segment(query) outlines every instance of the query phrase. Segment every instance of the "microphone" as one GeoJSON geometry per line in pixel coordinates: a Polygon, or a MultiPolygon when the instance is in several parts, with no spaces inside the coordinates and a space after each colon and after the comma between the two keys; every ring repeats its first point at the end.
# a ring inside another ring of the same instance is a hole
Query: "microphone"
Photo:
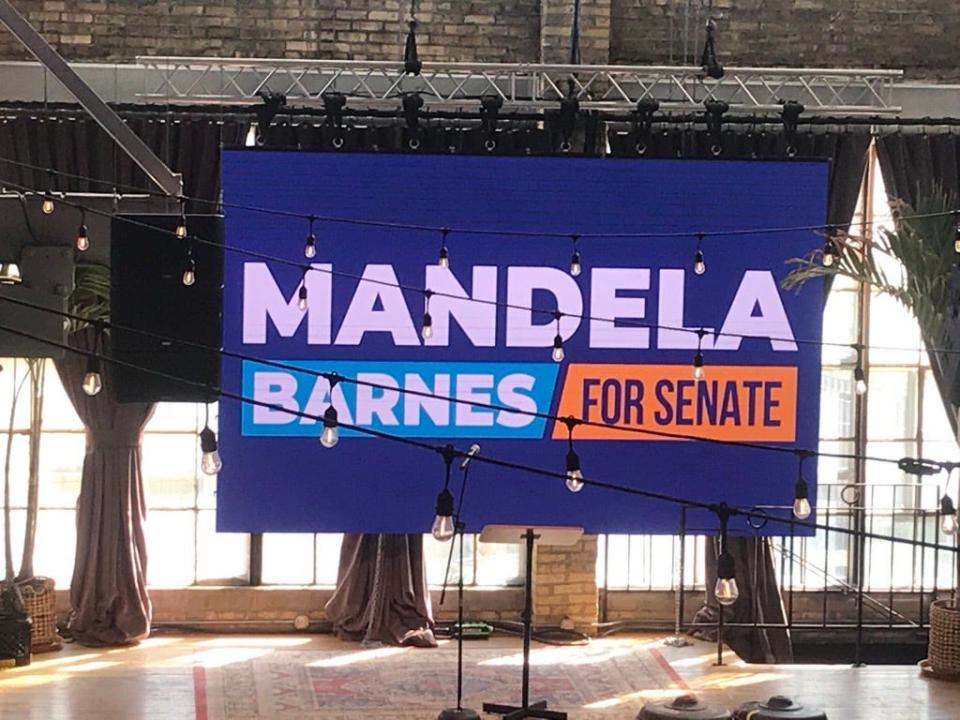
{"type": "Polygon", "coordinates": [[[475,456],[479,454],[481,448],[479,444],[474,443],[470,448],[466,456],[463,460],[460,466],[461,470],[466,470],[469,464],[471,459],[475,456]]]}

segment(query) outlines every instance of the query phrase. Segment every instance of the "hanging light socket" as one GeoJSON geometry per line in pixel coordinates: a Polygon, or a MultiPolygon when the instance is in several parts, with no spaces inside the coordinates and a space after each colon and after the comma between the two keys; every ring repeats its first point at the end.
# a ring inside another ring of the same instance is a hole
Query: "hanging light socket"
{"type": "Polygon", "coordinates": [[[717,601],[720,605],[727,606],[733,605],[739,597],[739,591],[736,579],[736,571],[734,558],[726,551],[726,538],[721,541],[724,547],[717,559],[717,580],[715,586],[715,594],[717,601]]]}
{"type": "Polygon", "coordinates": [[[200,442],[202,455],[201,462],[201,470],[207,475],[216,475],[222,468],[222,460],[218,450],[218,444],[216,436],[213,430],[207,424],[200,433],[200,442]]]}
{"type": "Polygon", "coordinates": [[[449,489],[444,488],[437,496],[435,509],[436,513],[431,531],[434,538],[439,541],[444,542],[451,540],[455,533],[455,524],[453,520],[454,499],[449,489]]]}
{"type": "MultiPolygon", "coordinates": [[[[335,447],[339,441],[338,428],[338,414],[336,408],[331,404],[326,410],[323,417],[323,422],[324,428],[320,438],[320,442],[322,446],[329,449],[335,447]]],[[[333,385],[331,385],[331,393],[332,395],[333,385]]]]}

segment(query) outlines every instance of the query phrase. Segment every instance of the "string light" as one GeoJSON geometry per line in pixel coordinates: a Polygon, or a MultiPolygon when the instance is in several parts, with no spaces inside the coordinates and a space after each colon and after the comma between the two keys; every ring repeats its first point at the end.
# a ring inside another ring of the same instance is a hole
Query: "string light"
{"type": "Polygon", "coordinates": [[[798,478],[795,485],[795,490],[793,506],[793,513],[796,518],[800,520],[805,520],[811,515],[812,509],[809,500],[809,489],[808,484],[803,475],[803,462],[806,457],[806,453],[798,452],[799,466],[798,478]]]}
{"type": "Polygon", "coordinates": [[[92,349],[88,354],[85,374],[82,380],[81,387],[84,393],[88,396],[93,397],[99,394],[102,389],[102,379],[100,369],[100,361],[96,351],[101,347],[102,328],[98,327],[94,340],[94,344],[92,349]]]}
{"type": "Polygon", "coordinates": [[[697,352],[696,352],[693,363],[693,378],[699,383],[704,380],[704,360],[701,349],[702,347],[702,340],[705,334],[705,330],[701,328],[697,331],[698,339],[697,352]]]}
{"type": "Polygon", "coordinates": [[[956,210],[958,211],[954,211],[955,235],[955,243],[954,245],[955,253],[960,254],[960,210],[956,210]]]}
{"type": "Polygon", "coordinates": [[[312,215],[308,218],[309,222],[309,230],[305,241],[304,252],[304,256],[309,259],[311,259],[315,257],[317,253],[316,242],[316,237],[314,233],[314,224],[316,220],[316,216],[312,215]]]}
{"type": "Polygon", "coordinates": [[[564,360],[565,356],[563,345],[563,339],[560,333],[560,320],[562,315],[558,310],[555,314],[555,318],[557,323],[557,333],[555,336],[553,344],[552,357],[553,361],[559,363],[564,360]]]}
{"type": "Polygon", "coordinates": [[[209,405],[205,407],[205,424],[203,429],[200,434],[200,443],[202,455],[201,462],[201,470],[207,475],[216,475],[222,470],[222,460],[218,450],[218,444],[215,432],[209,426],[209,405]]]}
{"type": "Polygon", "coordinates": [[[571,237],[573,244],[573,248],[570,265],[570,275],[577,278],[582,272],[581,256],[578,250],[578,241],[580,237],[578,234],[572,234],[571,237]]]}
{"type": "Polygon", "coordinates": [[[188,235],[188,231],[185,210],[185,202],[183,198],[180,199],[180,215],[176,226],[175,233],[176,237],[180,239],[186,239],[188,235]]]}
{"type": "Polygon", "coordinates": [[[942,517],[941,522],[941,532],[948,535],[956,535],[958,532],[958,518],[957,511],[951,498],[945,493],[940,500],[940,509],[942,517]]]}
{"type": "Polygon", "coordinates": [[[44,215],[51,215],[55,210],[55,204],[52,190],[55,180],[55,173],[52,169],[48,171],[49,183],[49,188],[45,193],[41,205],[41,210],[44,215]]]}
{"type": "Polygon", "coordinates": [[[453,519],[454,499],[449,489],[451,466],[455,453],[452,445],[447,445],[441,451],[445,464],[445,480],[444,485],[436,500],[435,510],[436,514],[431,531],[434,538],[441,542],[450,541],[454,536],[456,527],[453,519]]]}
{"type": "Polygon", "coordinates": [[[721,504],[715,511],[720,521],[720,551],[717,561],[717,578],[714,589],[716,599],[719,604],[723,606],[733,605],[739,597],[739,591],[736,579],[736,568],[734,559],[727,550],[728,522],[731,511],[725,504],[721,504]]]}
{"type": "Polygon", "coordinates": [[[331,449],[337,445],[339,441],[338,426],[338,414],[336,409],[333,404],[333,392],[340,380],[340,376],[335,374],[326,375],[329,385],[330,403],[323,416],[323,422],[324,428],[321,434],[320,441],[321,445],[326,448],[331,449]]]}
{"type": "Polygon", "coordinates": [[[425,304],[425,308],[421,328],[421,336],[424,340],[428,340],[433,337],[433,328],[432,319],[429,308],[430,299],[434,293],[428,289],[424,292],[425,304]]]}
{"type": "Polygon", "coordinates": [[[196,281],[196,266],[191,247],[188,250],[187,260],[181,278],[182,285],[189,287],[194,285],[196,281]]]}
{"type": "Polygon", "coordinates": [[[698,275],[703,275],[706,271],[706,267],[704,255],[702,248],[702,242],[704,237],[704,233],[697,233],[697,245],[694,257],[694,272],[698,275]]]}
{"type": "Polygon", "coordinates": [[[573,447],[573,431],[578,422],[574,417],[568,417],[563,420],[568,430],[568,451],[565,459],[566,475],[565,485],[570,492],[577,493],[583,489],[584,485],[582,472],[579,457],[573,447]]]}
{"type": "Polygon", "coordinates": [[[309,268],[305,267],[303,270],[302,280],[298,290],[298,299],[297,306],[300,311],[306,311],[308,307],[308,292],[306,284],[307,272],[309,268]]]}
{"type": "Polygon", "coordinates": [[[828,235],[823,248],[822,255],[822,263],[824,267],[832,267],[838,259],[838,253],[832,237],[828,235]]]}
{"type": "Polygon", "coordinates": [[[81,218],[76,237],[75,244],[76,249],[81,252],[84,252],[88,250],[90,245],[87,227],[85,221],[85,209],[81,209],[81,218]]]}
{"type": "Polygon", "coordinates": [[[449,251],[447,245],[447,237],[449,233],[449,228],[442,228],[442,240],[437,263],[440,268],[448,269],[450,265],[449,251]]]}
{"type": "Polygon", "coordinates": [[[854,375],[855,391],[857,395],[861,396],[865,394],[868,388],[862,362],[863,348],[858,344],[853,346],[857,353],[857,361],[854,370],[854,375]]]}

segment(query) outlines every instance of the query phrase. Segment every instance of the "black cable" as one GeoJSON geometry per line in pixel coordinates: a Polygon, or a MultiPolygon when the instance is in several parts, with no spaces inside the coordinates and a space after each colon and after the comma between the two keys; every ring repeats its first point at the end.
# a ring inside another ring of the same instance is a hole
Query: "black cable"
{"type": "MultiPolygon", "coordinates": [[[[181,241],[191,241],[248,257],[325,274],[397,289],[424,295],[428,293],[433,296],[509,309],[518,310],[555,317],[558,310],[519,305],[510,303],[471,297],[464,297],[449,293],[371,278],[366,278],[359,274],[319,267],[258,251],[226,245],[191,234],[179,239],[174,231],[159,227],[127,217],[121,219],[128,224],[175,237],[181,241]]],[[[562,313],[563,316],[584,321],[615,323],[619,326],[692,333],[697,334],[701,329],[663,325],[630,318],[607,318],[584,314],[562,313]]],[[[859,350],[861,345],[793,337],[762,337],[715,330],[711,335],[741,339],[761,339],[822,347],[839,347],[859,350]]],[[[875,350],[886,350],[900,352],[935,352],[943,354],[960,354],[960,349],[944,348],[913,348],[870,346],[875,350]]],[[[113,213],[91,207],[60,197],[58,202],[73,208],[104,217],[114,217],[113,213]]],[[[913,218],[955,216],[960,210],[911,216],[913,218]]],[[[8,185],[25,192],[32,192],[24,186],[7,181],[8,185]]],[[[683,233],[682,237],[698,237],[704,233],[683,233]]],[[[449,228],[441,228],[436,232],[445,233],[452,232],[449,228]]],[[[307,221],[322,219],[318,216],[307,216],[307,221]]],[[[299,213],[287,214],[302,219],[299,213]]],[[[6,182],[0,177],[0,187],[6,182]]]]}
{"type": "MultiPolygon", "coordinates": [[[[956,553],[960,552],[960,547],[881,535],[876,533],[777,516],[756,509],[730,506],[723,502],[717,503],[688,499],[664,493],[583,477],[581,482],[586,485],[711,512],[722,518],[742,517],[786,524],[792,528],[797,527],[834,532],[854,536],[956,553]]],[[[189,380],[102,354],[97,350],[89,351],[9,327],[0,325],[0,331],[74,353],[79,354],[197,388],[228,399],[285,413],[299,418],[322,422],[323,416],[290,409],[244,396],[207,383],[189,380]]],[[[338,423],[338,425],[367,435],[434,452],[442,456],[449,454],[458,458],[466,458],[469,454],[448,444],[438,445],[347,423],[338,423]]],[[[566,480],[566,474],[479,454],[470,456],[472,460],[541,477],[566,480]]]]}

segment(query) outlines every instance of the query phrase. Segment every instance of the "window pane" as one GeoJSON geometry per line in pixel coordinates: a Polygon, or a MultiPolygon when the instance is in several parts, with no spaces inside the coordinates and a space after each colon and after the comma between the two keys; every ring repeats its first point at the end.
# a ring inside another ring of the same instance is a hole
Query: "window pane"
{"type": "Polygon", "coordinates": [[[146,534],[148,554],[148,585],[162,587],[175,587],[193,584],[195,580],[195,513],[191,511],[153,511],[148,514],[146,525],[146,534]]]}
{"type": "Polygon", "coordinates": [[[22,382],[27,375],[27,366],[25,361],[21,359],[2,358],[0,364],[5,369],[0,375],[0,428],[6,430],[10,424],[10,413],[12,400],[14,396],[16,388],[20,388],[16,409],[14,424],[14,429],[25,429],[29,427],[30,420],[29,403],[30,390],[28,381],[22,382]]]}
{"type": "MultiPolygon", "coordinates": [[[[441,586],[444,581],[451,550],[451,542],[440,542],[427,533],[424,537],[424,552],[426,564],[428,584],[432,586],[441,586]]],[[[474,564],[473,548],[475,535],[466,533],[464,551],[464,584],[472,584],[474,576],[473,568],[474,564]]],[[[452,543],[453,552],[448,579],[449,584],[457,583],[459,579],[459,537],[455,537],[452,543]]]]}
{"type": "Polygon", "coordinates": [[[197,540],[197,582],[217,580],[247,580],[249,576],[249,535],[242,533],[218,533],[215,529],[215,511],[200,511],[197,518],[198,535],[197,540]]]}
{"type": "Polygon", "coordinates": [[[327,585],[332,586],[336,585],[338,572],[340,551],[343,535],[338,533],[317,533],[316,538],[316,584],[321,585],[327,585]]]}
{"type": "Polygon", "coordinates": [[[829,365],[854,364],[856,359],[856,353],[851,346],[856,343],[857,311],[857,292],[839,291],[834,289],[828,295],[824,310],[823,327],[823,342],[830,343],[822,347],[822,364],[829,365]],[[839,348],[832,343],[840,344],[839,348]]]}
{"type": "MultiPolygon", "coordinates": [[[[932,372],[928,371],[924,373],[923,412],[923,437],[925,442],[929,440],[938,441],[950,441],[955,447],[954,435],[938,388],[932,372]]],[[[939,458],[930,454],[925,451],[930,457],[939,458]]]]}
{"type": "Polygon", "coordinates": [[[198,432],[202,427],[202,405],[183,403],[166,402],[156,404],[154,412],[145,428],[145,432],[169,431],[178,432],[198,432]]]}
{"type": "MultiPolygon", "coordinates": [[[[24,435],[14,435],[13,440],[11,454],[11,507],[20,508],[25,507],[26,503],[29,445],[28,438],[24,435]]],[[[0,482],[2,482],[3,467],[5,463],[8,440],[7,434],[3,433],[0,437],[0,482]]]]}
{"type": "Polygon", "coordinates": [[[830,439],[851,438],[854,433],[854,402],[853,377],[851,372],[848,368],[838,369],[823,368],[821,383],[820,433],[821,439],[830,439]]]}
{"type": "Polygon", "coordinates": [[[629,558],[630,554],[629,535],[607,535],[607,588],[627,588],[629,580],[629,558]]]}
{"type": "Polygon", "coordinates": [[[885,294],[875,294],[871,296],[869,328],[870,327],[870,346],[869,360],[872,365],[917,365],[920,361],[919,349],[922,345],[918,325],[910,313],[896,300],[885,294]],[[906,350],[891,350],[882,348],[903,348],[906,350]]]}
{"type": "Polygon", "coordinates": [[[310,533],[264,533],[263,538],[263,559],[262,578],[264,583],[290,585],[314,583],[314,536],[310,533]]]}
{"type": "Polygon", "coordinates": [[[70,585],[75,557],[76,539],[76,514],[74,510],[40,510],[38,514],[38,524],[34,558],[34,569],[36,574],[53,578],[58,588],[66,588],[70,585]]]}
{"type": "MultiPolygon", "coordinates": [[[[820,455],[817,460],[817,477],[819,486],[832,485],[842,486],[855,482],[855,461],[846,457],[837,458],[824,455],[820,455]]],[[[819,443],[819,453],[831,453],[841,455],[853,455],[855,450],[853,442],[829,442],[823,441],[819,443]]],[[[840,489],[833,489],[828,499],[837,497],[840,489]]]]}
{"type": "Polygon", "coordinates": [[[895,369],[873,368],[869,373],[868,422],[868,439],[873,440],[887,440],[912,439],[916,437],[917,429],[918,387],[918,371],[914,369],[895,369]]]}
{"type": "Polygon", "coordinates": [[[477,557],[476,584],[483,586],[494,586],[517,585],[522,584],[521,544],[476,543],[477,557]]]}
{"type": "Polygon", "coordinates": [[[48,362],[45,378],[44,389],[43,416],[43,430],[58,430],[83,431],[84,427],[65,391],[52,362],[48,362]]]}
{"type": "Polygon", "coordinates": [[[148,506],[154,508],[180,508],[195,507],[195,481],[198,465],[198,440],[195,434],[176,435],[172,434],[145,434],[143,441],[143,466],[148,506]]]}
{"type": "Polygon", "coordinates": [[[86,439],[83,433],[48,433],[44,432],[41,441],[40,470],[40,506],[47,508],[75,508],[80,490],[86,439]]]}

